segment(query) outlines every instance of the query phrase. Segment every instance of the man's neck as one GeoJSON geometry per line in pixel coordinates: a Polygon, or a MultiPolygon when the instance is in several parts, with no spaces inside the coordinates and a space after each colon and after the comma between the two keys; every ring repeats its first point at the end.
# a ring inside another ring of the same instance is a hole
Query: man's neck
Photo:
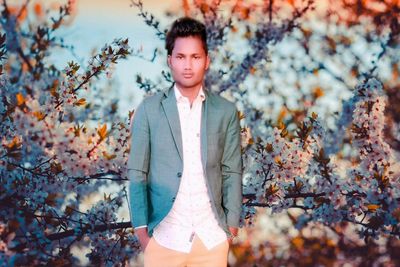
{"type": "Polygon", "coordinates": [[[192,104],[194,100],[197,96],[200,90],[201,86],[201,85],[194,87],[190,88],[186,88],[182,89],[177,84],[176,86],[177,88],[182,95],[183,96],[188,98],[190,102],[190,104],[192,104]]]}

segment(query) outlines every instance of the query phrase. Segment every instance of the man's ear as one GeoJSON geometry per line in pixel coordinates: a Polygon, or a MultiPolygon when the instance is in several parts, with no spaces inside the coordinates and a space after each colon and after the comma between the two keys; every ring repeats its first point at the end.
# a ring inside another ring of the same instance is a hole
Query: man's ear
{"type": "Polygon", "coordinates": [[[210,63],[210,58],[208,54],[207,53],[206,59],[206,63],[205,70],[208,70],[210,63]]]}
{"type": "Polygon", "coordinates": [[[171,64],[171,55],[168,55],[167,58],[167,64],[170,68],[171,64]]]}

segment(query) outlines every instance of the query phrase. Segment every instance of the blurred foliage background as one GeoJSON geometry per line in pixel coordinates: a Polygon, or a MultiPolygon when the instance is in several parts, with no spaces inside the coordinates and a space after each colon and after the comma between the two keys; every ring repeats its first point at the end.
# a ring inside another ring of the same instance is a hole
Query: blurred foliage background
{"type": "Polygon", "coordinates": [[[164,89],[172,84],[165,58],[164,43],[165,31],[176,17],[186,15],[198,18],[207,24],[212,65],[206,79],[206,87],[236,103],[242,115],[243,149],[245,163],[243,228],[231,251],[230,266],[399,266],[399,212],[400,91],[399,66],[400,2],[395,0],[350,0],[298,1],[294,0],[236,1],[107,1],[77,0],[73,1],[3,0],[1,7],[0,48],[1,106],[0,201],[0,261],[4,266],[45,265],[55,266],[76,265],[104,265],[108,266],[141,265],[141,258],[137,241],[130,226],[125,187],[128,181],[125,168],[129,145],[129,122],[136,106],[144,96],[164,89]],[[281,145],[289,147],[289,156],[297,149],[308,159],[299,172],[291,172],[282,155],[270,157],[281,145]],[[371,128],[374,123],[378,126],[382,151],[389,147],[387,164],[374,163],[387,159],[371,158],[365,163],[364,149],[371,155],[376,151],[365,144],[374,139],[371,128]],[[318,187],[310,177],[329,177],[336,180],[318,187]],[[338,200],[324,216],[318,214],[332,199],[338,200]],[[367,96],[371,79],[379,81],[375,91],[367,96]],[[356,128],[358,116],[371,123],[356,128]],[[375,105],[371,99],[385,101],[386,107],[375,105]],[[277,176],[281,173],[290,173],[283,183],[277,176]],[[355,112],[364,108],[367,115],[355,112]],[[280,141],[271,141],[276,133],[280,141]],[[373,114],[370,107],[379,109],[373,114]]]}

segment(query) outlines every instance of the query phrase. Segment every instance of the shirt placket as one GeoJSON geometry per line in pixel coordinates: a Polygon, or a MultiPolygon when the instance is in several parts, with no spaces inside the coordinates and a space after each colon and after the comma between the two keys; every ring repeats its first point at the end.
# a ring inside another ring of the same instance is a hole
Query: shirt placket
{"type": "Polygon", "coordinates": [[[194,108],[191,109],[188,99],[184,99],[182,105],[184,117],[183,115],[183,131],[184,143],[185,179],[185,192],[189,200],[185,206],[187,213],[191,215],[186,218],[188,218],[188,222],[191,227],[191,233],[189,238],[189,242],[192,242],[195,234],[194,225],[193,214],[191,214],[193,211],[193,197],[192,190],[193,186],[192,175],[190,171],[190,167],[192,167],[193,161],[193,146],[190,146],[193,142],[191,134],[191,127],[193,127],[193,120],[192,115],[194,108]]]}
{"type": "MultiPolygon", "coordinates": [[[[193,209],[194,213],[193,215],[194,225],[197,228],[199,224],[199,214],[200,208],[201,210],[203,206],[202,199],[202,194],[204,194],[202,186],[202,182],[201,165],[199,162],[193,162],[194,173],[192,177],[192,200],[193,205],[197,205],[195,209],[193,209]]],[[[201,155],[200,154],[200,147],[199,132],[200,128],[197,124],[193,126],[192,137],[195,150],[193,154],[193,159],[200,160],[201,155]]],[[[191,121],[196,121],[197,123],[200,121],[199,104],[200,100],[194,103],[193,108],[195,112],[194,113],[196,117],[191,121]]]]}

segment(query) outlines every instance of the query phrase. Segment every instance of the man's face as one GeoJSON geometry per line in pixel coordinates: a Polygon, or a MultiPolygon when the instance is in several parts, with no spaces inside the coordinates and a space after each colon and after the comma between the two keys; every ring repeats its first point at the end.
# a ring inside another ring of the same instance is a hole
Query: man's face
{"type": "Polygon", "coordinates": [[[175,41],[174,48],[171,55],[168,56],[168,64],[171,70],[172,75],[175,82],[178,87],[183,90],[188,89],[192,89],[196,87],[201,85],[205,74],[205,72],[208,68],[210,62],[209,58],[204,49],[202,43],[201,39],[198,37],[190,36],[188,37],[178,37],[175,41]]]}

